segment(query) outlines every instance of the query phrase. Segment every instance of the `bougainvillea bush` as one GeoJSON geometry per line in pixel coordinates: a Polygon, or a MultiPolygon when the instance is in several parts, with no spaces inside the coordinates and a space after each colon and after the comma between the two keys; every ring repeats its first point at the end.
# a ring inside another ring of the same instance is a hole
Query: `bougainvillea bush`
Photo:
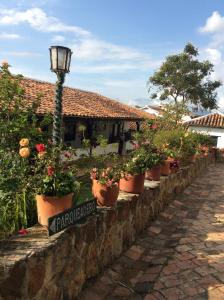
{"type": "Polygon", "coordinates": [[[8,62],[3,62],[0,68],[0,140],[1,140],[0,147],[0,238],[3,238],[18,230],[36,222],[36,216],[35,205],[33,196],[31,183],[29,180],[31,176],[29,167],[32,162],[32,156],[29,155],[32,148],[41,141],[47,141],[49,137],[47,132],[42,131],[42,127],[50,123],[51,119],[50,116],[45,116],[42,120],[38,119],[36,112],[41,95],[37,95],[33,100],[33,104],[30,105],[26,102],[24,89],[21,84],[22,76],[15,76],[10,73],[8,62]],[[19,140],[23,146],[23,150],[19,149],[19,140]],[[24,156],[29,156],[28,160],[24,160],[24,156]]]}

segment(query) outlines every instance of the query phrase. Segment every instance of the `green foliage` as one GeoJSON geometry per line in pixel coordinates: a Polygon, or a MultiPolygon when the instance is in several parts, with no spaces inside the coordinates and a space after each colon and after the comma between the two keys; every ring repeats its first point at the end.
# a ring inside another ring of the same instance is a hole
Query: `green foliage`
{"type": "Polygon", "coordinates": [[[38,186],[37,190],[39,194],[43,194],[47,196],[56,196],[60,197],[68,194],[72,192],[75,192],[76,188],[75,182],[75,178],[72,174],[64,173],[58,173],[60,172],[56,173],[52,176],[44,176],[41,182],[40,181],[40,186],[38,186]]]}
{"type": "Polygon", "coordinates": [[[123,167],[122,168],[123,173],[129,174],[133,175],[142,174],[144,173],[148,166],[148,152],[142,147],[140,147],[132,152],[130,157],[128,161],[124,163],[123,167]]]}
{"type": "Polygon", "coordinates": [[[182,121],[182,117],[189,114],[189,111],[186,105],[187,104],[185,104],[181,102],[171,102],[169,103],[164,105],[163,109],[164,108],[162,116],[158,116],[157,120],[156,118],[156,123],[159,128],[167,129],[171,130],[180,126],[182,126],[180,124],[182,121]]]}
{"type": "Polygon", "coordinates": [[[65,148],[64,146],[60,146],[56,147],[51,145],[38,144],[40,145],[36,145],[36,150],[33,150],[34,154],[33,155],[32,165],[30,167],[31,171],[33,175],[31,179],[33,188],[37,194],[42,194],[48,196],[57,196],[59,197],[67,195],[67,194],[76,192],[77,187],[77,183],[75,178],[76,170],[74,166],[67,163],[70,159],[70,157],[74,156],[75,150],[71,148],[65,148]]]}
{"type": "Polygon", "coordinates": [[[157,89],[157,92],[152,92],[152,97],[162,100],[172,100],[176,103],[181,102],[184,106],[188,103],[200,104],[205,108],[210,108],[212,109],[217,107],[216,100],[217,94],[215,90],[221,86],[221,81],[212,81],[210,76],[213,71],[213,65],[208,61],[202,61],[197,60],[198,50],[190,43],[185,46],[183,53],[168,56],[165,61],[161,66],[159,70],[154,73],[154,75],[149,78],[149,90],[157,89]]]}
{"type": "Polygon", "coordinates": [[[108,139],[102,135],[99,135],[95,137],[90,138],[92,139],[87,139],[86,136],[85,131],[86,133],[86,126],[84,125],[80,125],[79,128],[79,132],[83,133],[82,134],[82,148],[89,151],[88,152],[88,153],[91,158],[92,154],[92,149],[98,145],[99,146],[105,149],[107,147],[108,143],[108,139]]]}
{"type": "Polygon", "coordinates": [[[96,139],[96,142],[100,147],[105,148],[107,147],[108,143],[108,139],[106,138],[102,135],[98,135],[96,139]]]}
{"type": "Polygon", "coordinates": [[[194,132],[195,136],[196,134],[198,144],[202,146],[214,146],[214,142],[211,136],[204,134],[202,134],[194,132]]]}
{"type": "Polygon", "coordinates": [[[198,141],[198,135],[192,132],[188,132],[183,136],[182,140],[181,155],[182,158],[185,159],[197,153],[198,151],[199,144],[198,141]]]}
{"type": "Polygon", "coordinates": [[[36,112],[40,98],[39,94],[33,99],[33,103],[29,105],[26,101],[23,88],[21,86],[22,76],[15,76],[11,75],[8,64],[4,63],[0,68],[0,104],[1,108],[0,113],[0,197],[0,236],[4,237],[21,228],[31,225],[36,219],[36,214],[33,193],[31,192],[32,188],[28,179],[31,175],[29,165],[31,162],[31,158],[26,160],[18,154],[18,141],[25,137],[31,138],[33,142],[26,147],[28,152],[39,140],[48,140],[48,133],[41,130],[40,127],[49,125],[50,119],[49,115],[39,120],[37,117],[36,112]]]}
{"type": "Polygon", "coordinates": [[[155,146],[163,151],[166,157],[176,157],[180,156],[181,146],[182,148],[183,138],[185,133],[184,129],[180,126],[179,128],[175,128],[171,130],[169,129],[163,128],[160,130],[158,130],[154,137],[153,142],[155,146]]]}

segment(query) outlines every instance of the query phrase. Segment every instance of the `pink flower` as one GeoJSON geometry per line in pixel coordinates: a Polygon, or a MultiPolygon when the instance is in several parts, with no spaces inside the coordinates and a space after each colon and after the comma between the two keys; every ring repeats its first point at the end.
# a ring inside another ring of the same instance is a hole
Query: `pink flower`
{"type": "Polygon", "coordinates": [[[48,166],[47,168],[47,172],[48,176],[53,176],[55,172],[55,168],[51,166],[48,166]]]}
{"type": "Polygon", "coordinates": [[[140,145],[136,143],[133,144],[134,149],[139,149],[140,147],[140,145]]]}
{"type": "Polygon", "coordinates": [[[151,129],[157,129],[158,126],[156,124],[152,124],[151,127],[151,129]]]}
{"type": "Polygon", "coordinates": [[[44,144],[36,144],[36,146],[35,146],[37,151],[40,153],[41,152],[45,152],[46,150],[46,148],[44,144]]]}
{"type": "Polygon", "coordinates": [[[17,232],[21,235],[25,235],[28,234],[28,231],[25,229],[21,229],[17,232]]]}

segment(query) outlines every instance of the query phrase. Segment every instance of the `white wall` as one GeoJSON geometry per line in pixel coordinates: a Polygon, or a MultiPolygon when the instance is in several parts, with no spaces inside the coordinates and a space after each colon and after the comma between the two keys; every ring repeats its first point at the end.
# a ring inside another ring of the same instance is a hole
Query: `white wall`
{"type": "Polygon", "coordinates": [[[215,136],[218,137],[217,143],[217,147],[220,148],[224,148],[224,129],[216,128],[205,127],[189,126],[189,130],[192,131],[207,134],[211,136],[215,136]]]}

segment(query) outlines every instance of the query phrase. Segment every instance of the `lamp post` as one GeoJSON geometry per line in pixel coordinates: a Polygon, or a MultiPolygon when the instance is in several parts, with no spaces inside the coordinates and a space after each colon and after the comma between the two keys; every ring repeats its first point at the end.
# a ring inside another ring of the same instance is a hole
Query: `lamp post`
{"type": "Polygon", "coordinates": [[[53,145],[57,146],[60,144],[61,140],[61,130],[62,108],[62,99],[63,85],[65,78],[65,74],[70,72],[70,65],[72,52],[69,48],[60,46],[51,46],[49,50],[50,50],[51,71],[56,73],[57,77],[56,87],[55,102],[54,112],[53,119],[53,145]]]}

